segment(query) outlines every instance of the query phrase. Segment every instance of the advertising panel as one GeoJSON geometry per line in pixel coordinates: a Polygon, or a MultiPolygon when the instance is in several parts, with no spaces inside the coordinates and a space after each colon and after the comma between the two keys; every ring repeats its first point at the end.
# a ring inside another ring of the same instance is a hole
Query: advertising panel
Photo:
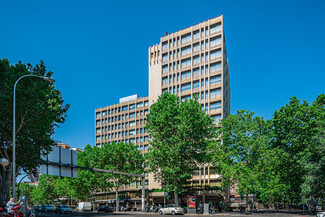
{"type": "Polygon", "coordinates": [[[188,208],[191,209],[195,209],[196,207],[196,197],[194,196],[189,196],[188,199],[188,208]]]}

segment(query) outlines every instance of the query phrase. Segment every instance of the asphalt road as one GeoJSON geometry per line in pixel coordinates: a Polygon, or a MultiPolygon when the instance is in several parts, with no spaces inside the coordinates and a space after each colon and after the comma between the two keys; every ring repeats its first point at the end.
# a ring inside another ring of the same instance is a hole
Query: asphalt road
{"type": "MultiPolygon", "coordinates": [[[[315,215],[304,215],[300,212],[287,212],[283,211],[278,212],[268,211],[261,211],[259,212],[253,213],[248,215],[236,212],[221,213],[205,215],[201,214],[188,214],[182,215],[180,216],[189,217],[246,217],[250,217],[248,216],[255,217],[308,217],[310,216],[315,217],[315,215]]],[[[160,215],[157,213],[152,213],[134,212],[104,213],[89,212],[87,213],[82,213],[66,214],[44,213],[36,213],[36,217],[150,217],[150,216],[154,217],[158,217],[160,215]]],[[[171,215],[164,215],[164,217],[171,217],[171,215]]]]}

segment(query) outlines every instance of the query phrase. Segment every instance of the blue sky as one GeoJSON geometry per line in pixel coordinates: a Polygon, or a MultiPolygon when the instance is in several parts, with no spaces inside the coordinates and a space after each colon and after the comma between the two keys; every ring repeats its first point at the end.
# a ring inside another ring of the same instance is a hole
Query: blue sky
{"type": "Polygon", "coordinates": [[[324,93],[325,69],[324,62],[325,38],[325,1],[308,0],[302,1],[239,1],[228,0],[224,1],[111,1],[101,0],[83,1],[79,0],[35,1],[10,1],[0,0],[1,9],[0,58],[8,58],[13,65],[20,60],[25,63],[38,64],[42,59],[49,70],[54,71],[55,86],[62,91],[65,102],[71,105],[66,122],[57,129],[54,138],[59,141],[71,144],[72,147],[83,147],[88,144],[94,145],[94,109],[117,103],[119,98],[137,93],[141,96],[148,96],[148,47],[159,42],[161,36],[168,32],[174,32],[222,14],[224,18],[226,41],[230,69],[231,99],[231,113],[235,113],[237,109],[248,109],[265,118],[271,118],[274,110],[287,103],[290,97],[294,96],[312,102],[320,93],[324,93]]]}

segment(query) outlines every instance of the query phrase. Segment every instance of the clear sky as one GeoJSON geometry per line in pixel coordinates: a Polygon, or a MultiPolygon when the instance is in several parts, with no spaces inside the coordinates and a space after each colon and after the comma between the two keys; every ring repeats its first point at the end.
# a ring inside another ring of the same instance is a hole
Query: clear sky
{"type": "Polygon", "coordinates": [[[118,103],[119,98],[134,94],[148,96],[148,47],[159,42],[166,31],[171,33],[220,15],[224,15],[224,22],[228,57],[229,61],[231,86],[231,113],[235,113],[238,109],[248,109],[265,118],[271,118],[274,110],[287,103],[290,97],[294,96],[311,102],[325,90],[325,1],[307,0],[254,1],[234,0],[194,1],[189,0],[181,1],[123,1],[93,0],[17,1],[0,0],[0,18],[1,22],[0,39],[0,58],[8,58],[13,65],[20,60],[25,63],[36,64],[43,60],[48,69],[54,72],[55,86],[62,91],[65,102],[71,105],[66,122],[57,129],[54,138],[59,141],[71,144],[72,147],[83,147],[88,144],[94,145],[94,109],[118,103]]]}

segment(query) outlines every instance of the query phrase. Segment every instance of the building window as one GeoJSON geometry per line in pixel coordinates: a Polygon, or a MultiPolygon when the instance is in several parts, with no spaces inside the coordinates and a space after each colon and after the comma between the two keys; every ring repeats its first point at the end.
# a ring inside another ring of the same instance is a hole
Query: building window
{"type": "Polygon", "coordinates": [[[212,118],[213,118],[215,123],[218,122],[220,122],[221,118],[221,115],[215,115],[217,116],[212,116],[212,118]]]}
{"type": "Polygon", "coordinates": [[[191,99],[191,97],[189,94],[189,96],[185,96],[180,99],[183,101],[191,99]]]}
{"type": "Polygon", "coordinates": [[[166,66],[163,66],[162,71],[163,73],[167,73],[168,71],[168,65],[164,65],[166,66]]]}
{"type": "Polygon", "coordinates": [[[200,70],[201,69],[197,68],[193,70],[193,77],[200,75],[200,70]]]}
{"type": "Polygon", "coordinates": [[[163,57],[163,62],[168,61],[168,54],[164,54],[163,57]]]}
{"type": "Polygon", "coordinates": [[[131,104],[130,106],[130,110],[136,109],[135,108],[135,104],[131,104]]]}
{"type": "Polygon", "coordinates": [[[210,60],[221,56],[221,50],[217,50],[217,51],[210,52],[210,60]]]}
{"type": "Polygon", "coordinates": [[[130,139],[130,143],[134,143],[135,141],[134,137],[133,139],[130,139]]]}
{"type": "Polygon", "coordinates": [[[147,145],[145,145],[144,148],[144,150],[148,150],[149,146],[147,145]]]}
{"type": "Polygon", "coordinates": [[[221,89],[217,89],[215,90],[211,90],[210,93],[210,98],[212,98],[216,97],[221,96],[221,89]]]}
{"type": "Polygon", "coordinates": [[[191,53],[191,47],[189,46],[190,47],[182,48],[181,53],[182,56],[186,55],[191,53]]]}
{"type": "Polygon", "coordinates": [[[135,130],[130,130],[129,133],[129,135],[135,135],[135,130]]]}
{"type": "Polygon", "coordinates": [[[197,45],[196,43],[193,47],[193,52],[196,52],[200,50],[200,46],[198,42],[197,45]]]}
{"type": "Polygon", "coordinates": [[[162,46],[162,50],[166,50],[168,47],[168,42],[163,42],[162,46]]]}
{"type": "Polygon", "coordinates": [[[198,55],[197,57],[194,57],[193,62],[193,64],[199,64],[200,63],[200,59],[198,55]]]}
{"type": "Polygon", "coordinates": [[[143,102],[139,103],[137,103],[137,108],[143,107],[143,102]]]}
{"type": "Polygon", "coordinates": [[[218,64],[214,64],[210,66],[210,72],[211,72],[221,69],[221,63],[216,63],[218,64]]]}
{"type": "Polygon", "coordinates": [[[221,81],[221,76],[217,76],[215,77],[211,77],[210,80],[210,85],[218,83],[222,82],[221,81]]]}
{"type": "Polygon", "coordinates": [[[221,44],[221,37],[217,37],[210,40],[210,47],[220,44],[221,44]]]}
{"type": "Polygon", "coordinates": [[[185,72],[183,72],[182,75],[182,80],[185,79],[192,77],[191,76],[191,72],[189,71],[185,72]]]}
{"type": "Polygon", "coordinates": [[[101,113],[99,112],[97,112],[96,115],[96,117],[101,117],[101,113]]]}
{"type": "Polygon", "coordinates": [[[195,82],[193,84],[193,89],[199,88],[200,86],[200,85],[199,81],[195,82]]]}
{"type": "Polygon", "coordinates": [[[187,34],[189,35],[182,36],[181,41],[182,44],[186,43],[191,41],[191,34],[187,34]]]}
{"type": "Polygon", "coordinates": [[[216,32],[221,30],[221,24],[216,24],[218,25],[212,26],[210,28],[210,34],[212,34],[216,32]]]}
{"type": "Polygon", "coordinates": [[[107,115],[107,111],[103,111],[102,115],[104,116],[107,115]]]}
{"type": "Polygon", "coordinates": [[[145,110],[145,115],[149,113],[149,110],[145,110]]]}
{"type": "Polygon", "coordinates": [[[144,141],[148,141],[148,136],[145,136],[144,139],[144,141]]]}
{"type": "Polygon", "coordinates": [[[221,102],[216,102],[218,103],[211,103],[210,106],[210,110],[214,110],[222,108],[221,107],[221,102]]]}
{"type": "Polygon", "coordinates": [[[184,60],[180,63],[182,63],[182,68],[186,67],[191,65],[191,59],[186,59],[188,60],[184,60]]]}
{"type": "Polygon", "coordinates": [[[130,122],[130,127],[135,126],[135,121],[131,121],[133,122],[130,122]]]}
{"type": "Polygon", "coordinates": [[[101,140],[101,136],[96,136],[96,141],[100,141],[101,140]]]}
{"type": "Polygon", "coordinates": [[[122,109],[123,111],[127,111],[128,110],[128,106],[123,106],[122,109]]]}
{"type": "Polygon", "coordinates": [[[102,123],[100,122],[102,121],[98,120],[96,121],[96,125],[100,125],[102,123]]]}
{"type": "Polygon", "coordinates": [[[147,101],[145,101],[145,106],[149,106],[149,102],[147,101]]]}
{"type": "Polygon", "coordinates": [[[193,33],[193,40],[194,40],[200,37],[200,33],[199,30],[193,33]]]}
{"type": "Polygon", "coordinates": [[[164,78],[162,80],[163,85],[164,84],[168,84],[168,77],[164,78]]]}
{"type": "Polygon", "coordinates": [[[97,128],[96,131],[96,133],[100,133],[101,132],[101,128],[97,128]]]}
{"type": "Polygon", "coordinates": [[[183,85],[182,85],[181,89],[182,93],[184,91],[186,91],[191,89],[191,83],[183,85]]]}

